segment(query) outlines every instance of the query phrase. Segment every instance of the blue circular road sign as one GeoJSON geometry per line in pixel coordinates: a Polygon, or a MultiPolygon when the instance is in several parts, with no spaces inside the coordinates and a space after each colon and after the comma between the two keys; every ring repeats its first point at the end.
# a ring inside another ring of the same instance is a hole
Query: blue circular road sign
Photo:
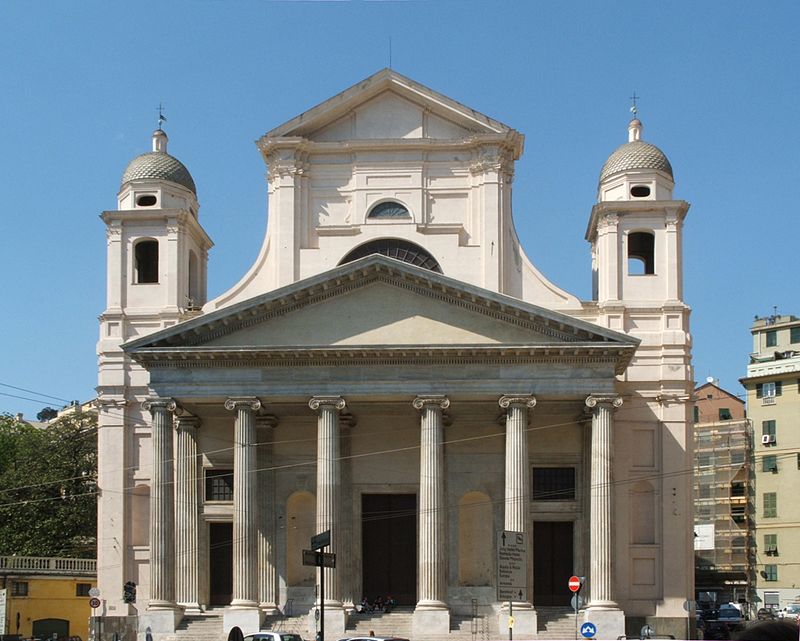
{"type": "Polygon", "coordinates": [[[581,635],[585,638],[593,638],[596,634],[597,630],[595,625],[590,622],[586,622],[582,624],[580,629],[581,635]]]}

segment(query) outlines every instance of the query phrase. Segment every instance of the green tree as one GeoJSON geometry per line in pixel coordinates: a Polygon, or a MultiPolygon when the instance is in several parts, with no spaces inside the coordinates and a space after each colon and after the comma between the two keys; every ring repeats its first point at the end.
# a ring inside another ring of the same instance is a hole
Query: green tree
{"type": "Polygon", "coordinates": [[[96,519],[97,423],[93,415],[76,413],[57,420],[42,429],[8,416],[0,416],[0,555],[49,556],[92,558],[96,556],[96,519]]]}

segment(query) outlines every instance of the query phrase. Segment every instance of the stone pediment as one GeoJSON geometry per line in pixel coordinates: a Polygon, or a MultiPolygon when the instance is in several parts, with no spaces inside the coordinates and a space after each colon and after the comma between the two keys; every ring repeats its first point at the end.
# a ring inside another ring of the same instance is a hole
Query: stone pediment
{"type": "Polygon", "coordinates": [[[265,134],[258,143],[262,147],[280,139],[304,139],[315,142],[415,139],[438,140],[460,140],[471,137],[489,136],[499,139],[511,138],[521,154],[522,136],[508,126],[389,69],[384,69],[265,134]]]}
{"type": "Polygon", "coordinates": [[[580,354],[614,360],[619,371],[627,365],[638,343],[636,339],[574,318],[495,293],[380,255],[373,255],[300,282],[193,319],[126,344],[125,348],[138,362],[164,365],[211,360],[220,365],[227,360],[266,362],[273,358],[285,363],[295,358],[299,364],[310,358],[340,360],[343,354],[364,358],[416,352],[423,361],[426,355],[452,353],[463,355],[547,354],[553,357],[580,354]]]}

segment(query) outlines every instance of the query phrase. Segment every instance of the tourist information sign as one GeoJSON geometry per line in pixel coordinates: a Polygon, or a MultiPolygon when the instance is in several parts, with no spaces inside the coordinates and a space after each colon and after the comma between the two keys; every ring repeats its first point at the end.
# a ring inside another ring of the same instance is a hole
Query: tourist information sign
{"type": "Polygon", "coordinates": [[[497,600],[503,602],[528,602],[527,585],[527,551],[524,532],[500,531],[497,538],[497,600]]]}

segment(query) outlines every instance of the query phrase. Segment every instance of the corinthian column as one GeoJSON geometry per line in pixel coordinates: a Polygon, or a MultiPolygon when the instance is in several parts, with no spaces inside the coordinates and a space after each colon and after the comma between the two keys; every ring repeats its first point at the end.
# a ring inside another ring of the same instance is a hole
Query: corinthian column
{"type": "Polygon", "coordinates": [[[233,546],[233,590],[231,608],[258,608],[258,590],[257,575],[258,561],[257,538],[257,500],[255,412],[261,408],[261,402],[255,397],[240,397],[226,399],[225,408],[230,411],[236,411],[234,439],[233,546]]]}
{"type": "Polygon", "coordinates": [[[531,587],[533,546],[530,522],[530,469],[527,430],[529,412],[536,404],[536,399],[530,395],[504,396],[499,399],[499,406],[506,410],[505,475],[504,512],[504,530],[523,533],[527,551],[528,565],[526,576],[526,589],[529,601],[514,601],[514,608],[531,608],[531,587]]]}
{"type": "MultiPolygon", "coordinates": [[[[340,548],[341,525],[340,521],[342,476],[341,471],[340,436],[340,421],[339,412],[345,408],[345,400],[337,396],[315,396],[309,400],[309,407],[318,413],[317,448],[317,477],[316,520],[317,534],[330,529],[331,535],[331,544],[327,552],[337,553],[340,548]]],[[[338,572],[333,568],[319,568],[318,574],[324,572],[325,590],[325,607],[342,608],[338,572]]],[[[342,562],[337,557],[337,565],[342,562]]]]}
{"type": "Polygon", "coordinates": [[[150,546],[150,598],[148,610],[172,610],[176,608],[175,597],[175,574],[174,570],[175,550],[175,518],[174,511],[172,414],[177,406],[175,400],[168,398],[149,398],[142,403],[143,410],[151,412],[152,422],[152,461],[149,540],[150,546]]]}
{"type": "Polygon", "coordinates": [[[177,420],[176,495],[175,507],[176,519],[176,596],[178,604],[185,608],[188,613],[200,612],[198,571],[199,565],[199,556],[198,552],[199,538],[198,534],[200,461],[198,455],[196,435],[201,419],[193,416],[180,416],[177,420]]]}
{"type": "Polygon", "coordinates": [[[270,415],[256,417],[256,423],[258,446],[257,454],[258,514],[258,552],[259,562],[258,591],[260,608],[267,615],[278,614],[277,599],[277,579],[275,563],[275,474],[273,469],[272,433],[277,424],[277,417],[270,415]]]}
{"type": "Polygon", "coordinates": [[[412,405],[421,412],[420,484],[419,497],[419,566],[417,610],[447,610],[446,597],[446,510],[444,486],[443,425],[443,411],[451,404],[445,396],[416,397],[412,405]]]}
{"type": "Polygon", "coordinates": [[[615,395],[594,395],[588,397],[585,402],[592,412],[591,459],[591,488],[590,497],[592,526],[590,536],[589,609],[610,610],[619,608],[614,598],[613,553],[613,456],[612,441],[613,411],[622,405],[622,399],[615,395]]]}

